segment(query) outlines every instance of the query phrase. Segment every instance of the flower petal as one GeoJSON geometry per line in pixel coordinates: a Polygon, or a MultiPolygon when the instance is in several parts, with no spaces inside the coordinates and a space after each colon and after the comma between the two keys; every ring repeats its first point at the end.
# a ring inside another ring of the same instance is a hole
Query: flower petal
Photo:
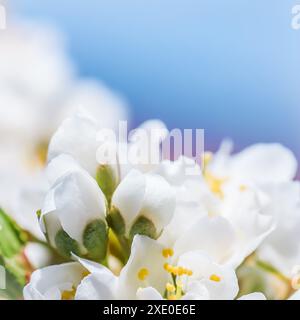
{"type": "Polygon", "coordinates": [[[23,294],[25,300],[39,300],[43,299],[50,300],[54,300],[61,299],[61,293],[65,290],[71,291],[73,287],[77,287],[81,280],[85,271],[85,270],[80,264],[76,262],[75,262],[51,266],[40,269],[34,272],[31,276],[30,282],[25,286],[23,294]]]}
{"type": "Polygon", "coordinates": [[[267,300],[264,294],[259,292],[255,292],[253,293],[252,293],[245,295],[242,296],[238,299],[236,300],[267,300]]]}
{"type": "Polygon", "coordinates": [[[187,277],[187,288],[185,288],[186,292],[188,293],[190,289],[189,282],[193,283],[193,281],[200,281],[201,284],[205,286],[209,293],[210,299],[217,300],[230,300],[234,299],[238,292],[238,283],[236,275],[233,269],[225,266],[219,265],[215,263],[207,256],[200,251],[191,251],[181,255],[177,265],[190,270],[194,273],[192,275],[187,277]]]}
{"type": "Polygon", "coordinates": [[[163,298],[161,294],[154,288],[152,287],[149,287],[145,288],[139,288],[137,291],[137,299],[140,300],[163,300],[163,298]]]}
{"type": "MultiPolygon", "coordinates": [[[[105,220],[106,208],[105,198],[101,190],[98,186],[95,180],[83,171],[77,171],[65,175],[59,179],[50,191],[47,198],[52,198],[52,207],[51,210],[43,208],[43,212],[51,212],[58,218],[63,229],[70,237],[82,244],[82,238],[83,232],[88,223],[97,219],[105,220]]],[[[48,204],[51,203],[49,200],[48,204]]]]}
{"type": "Polygon", "coordinates": [[[71,156],[86,170],[94,177],[97,166],[96,155],[97,145],[96,136],[98,128],[96,123],[93,119],[82,113],[78,113],[65,120],[53,136],[49,144],[48,159],[50,161],[57,156],[61,154],[67,154],[71,156]]]}
{"type": "Polygon", "coordinates": [[[224,218],[218,216],[216,217],[204,217],[199,219],[192,227],[182,234],[176,242],[174,248],[175,255],[178,256],[186,252],[194,250],[200,250],[205,252],[217,262],[223,262],[229,257],[230,257],[234,249],[236,236],[233,228],[228,221],[224,218]]]}
{"type": "Polygon", "coordinates": [[[119,278],[120,282],[119,290],[121,299],[135,299],[137,290],[140,288],[152,286],[161,294],[163,294],[168,277],[168,273],[164,269],[165,259],[162,254],[163,247],[156,241],[145,236],[136,235],[133,240],[130,257],[126,265],[122,270],[119,278]],[[141,270],[145,274],[141,277],[141,270]]]}
{"type": "Polygon", "coordinates": [[[59,178],[65,174],[74,171],[79,170],[83,170],[73,157],[67,154],[60,154],[60,155],[54,158],[49,162],[47,166],[46,171],[47,178],[51,186],[52,185],[57,181],[58,177],[59,178]]]}
{"type": "Polygon", "coordinates": [[[292,180],[295,177],[297,169],[297,162],[292,152],[288,149],[279,144],[257,144],[249,147],[232,157],[230,168],[231,173],[241,179],[259,182],[283,182],[292,180]]]}
{"type": "Polygon", "coordinates": [[[158,233],[170,222],[174,212],[175,208],[175,195],[174,191],[164,178],[158,175],[150,174],[146,174],[146,184],[145,195],[142,208],[140,214],[150,219],[154,224],[158,233]]]}
{"type": "Polygon", "coordinates": [[[124,220],[128,234],[131,225],[137,216],[142,207],[143,201],[144,200],[146,184],[145,177],[143,174],[136,170],[131,170],[121,182],[116,189],[113,195],[112,200],[112,206],[118,209],[120,213],[124,220]]]}

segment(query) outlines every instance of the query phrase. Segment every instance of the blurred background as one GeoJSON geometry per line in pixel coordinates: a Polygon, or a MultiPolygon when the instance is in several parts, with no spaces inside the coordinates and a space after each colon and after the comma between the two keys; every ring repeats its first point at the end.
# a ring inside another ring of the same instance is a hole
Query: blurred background
{"type": "Polygon", "coordinates": [[[8,18],[20,17],[49,24],[62,31],[67,41],[67,50],[77,67],[79,76],[100,79],[112,89],[123,94],[130,105],[134,126],[149,118],[160,118],[171,128],[204,128],[206,132],[206,147],[214,150],[225,136],[232,138],[236,145],[236,150],[256,142],[280,142],[292,149],[300,160],[299,121],[300,117],[300,32],[291,29],[292,9],[297,0],[185,0],[153,0],[149,1],[133,0],[85,1],[59,0],[10,0],[7,4],[13,15],[8,18]]]}

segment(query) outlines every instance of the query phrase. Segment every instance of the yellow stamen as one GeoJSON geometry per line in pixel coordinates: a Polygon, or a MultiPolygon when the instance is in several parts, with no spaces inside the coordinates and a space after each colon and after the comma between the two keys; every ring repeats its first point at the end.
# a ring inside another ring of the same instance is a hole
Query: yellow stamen
{"type": "Polygon", "coordinates": [[[166,248],[162,250],[162,255],[166,258],[170,257],[174,255],[174,252],[172,248],[166,248]]]}
{"type": "Polygon", "coordinates": [[[223,198],[224,195],[222,189],[223,185],[226,181],[226,179],[223,179],[215,177],[215,176],[208,172],[205,172],[204,176],[207,183],[210,189],[213,193],[217,195],[221,198],[223,198]]]}
{"type": "Polygon", "coordinates": [[[178,275],[180,276],[186,273],[185,272],[186,270],[184,268],[180,267],[178,269],[178,275]]]}
{"type": "Polygon", "coordinates": [[[178,287],[182,288],[183,286],[182,282],[180,281],[176,281],[176,283],[177,287],[178,287]]]}
{"type": "Polygon", "coordinates": [[[176,300],[177,299],[176,295],[170,295],[168,298],[168,300],[176,300]]]}
{"type": "Polygon", "coordinates": [[[173,284],[167,283],[166,286],[166,290],[169,292],[175,292],[176,290],[175,286],[173,284]]]}
{"type": "Polygon", "coordinates": [[[207,166],[210,163],[213,157],[213,154],[210,152],[205,152],[203,155],[203,166],[205,170],[207,166]]]}
{"type": "Polygon", "coordinates": [[[164,268],[167,272],[172,273],[174,273],[174,267],[171,265],[167,263],[164,265],[164,268]]]}
{"type": "Polygon", "coordinates": [[[141,268],[138,273],[137,275],[139,280],[144,281],[149,275],[149,270],[146,268],[141,268]]]}
{"type": "Polygon", "coordinates": [[[221,277],[217,276],[219,275],[213,274],[212,274],[209,279],[212,281],[219,282],[221,281],[221,277]]]}
{"type": "Polygon", "coordinates": [[[187,273],[185,273],[189,276],[192,276],[193,275],[193,271],[191,270],[187,270],[187,273]]]}

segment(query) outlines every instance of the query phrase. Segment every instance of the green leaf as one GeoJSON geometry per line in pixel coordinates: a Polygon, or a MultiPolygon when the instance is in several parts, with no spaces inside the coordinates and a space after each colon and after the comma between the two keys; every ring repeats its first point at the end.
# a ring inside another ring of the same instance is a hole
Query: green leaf
{"type": "Polygon", "coordinates": [[[4,258],[0,256],[0,267],[2,266],[3,267],[5,271],[6,283],[6,288],[4,289],[0,289],[0,297],[6,299],[21,299],[22,297],[24,283],[20,283],[18,278],[8,269],[4,261],[4,258]]]}
{"type": "Polygon", "coordinates": [[[18,225],[0,208],[0,265],[5,269],[6,279],[6,289],[0,289],[0,296],[6,298],[14,299],[18,299],[22,297],[22,292],[23,288],[26,283],[27,277],[29,271],[29,267],[23,256],[23,249],[28,237],[26,233],[22,231],[18,225]]]}
{"type": "Polygon", "coordinates": [[[11,258],[20,251],[26,241],[26,233],[22,231],[12,219],[0,208],[0,255],[6,258],[11,258]]]}

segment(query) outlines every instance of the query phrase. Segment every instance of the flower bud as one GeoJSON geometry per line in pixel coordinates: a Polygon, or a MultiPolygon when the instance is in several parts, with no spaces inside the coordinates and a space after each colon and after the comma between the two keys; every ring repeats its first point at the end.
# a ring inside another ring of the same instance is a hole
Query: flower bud
{"type": "Polygon", "coordinates": [[[41,213],[40,220],[41,227],[51,245],[58,250],[60,254],[66,257],[70,257],[71,253],[86,257],[93,260],[100,261],[105,258],[107,249],[108,233],[105,217],[106,213],[106,202],[104,194],[98,186],[95,180],[82,170],[74,170],[58,179],[48,193],[41,213]]]}
{"type": "Polygon", "coordinates": [[[135,234],[139,234],[148,236],[155,239],[160,235],[163,229],[171,221],[175,206],[175,198],[174,191],[164,178],[153,174],[143,174],[136,170],[131,170],[127,176],[122,181],[117,188],[112,197],[110,213],[108,219],[110,225],[117,235],[121,235],[128,239],[132,240],[135,234]]]}
{"type": "Polygon", "coordinates": [[[106,197],[106,198],[109,204],[110,203],[113,193],[114,192],[116,188],[118,183],[117,179],[116,174],[112,167],[108,165],[100,165],[97,170],[96,175],[96,180],[99,186],[106,197]]]}

